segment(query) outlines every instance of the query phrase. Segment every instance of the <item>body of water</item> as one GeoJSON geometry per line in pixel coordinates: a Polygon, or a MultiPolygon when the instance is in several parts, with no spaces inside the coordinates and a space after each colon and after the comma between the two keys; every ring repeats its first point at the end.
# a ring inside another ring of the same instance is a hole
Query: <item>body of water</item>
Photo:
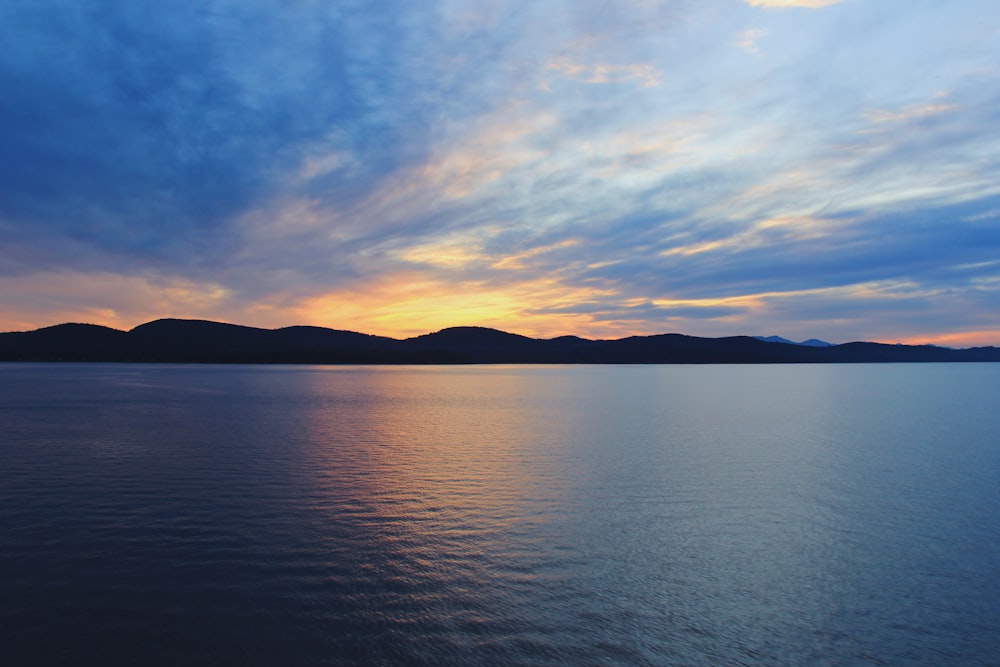
{"type": "Polygon", "coordinates": [[[579,366],[335,367],[70,364],[0,364],[0,664],[344,665],[989,665],[1000,661],[1000,365],[579,366]]]}

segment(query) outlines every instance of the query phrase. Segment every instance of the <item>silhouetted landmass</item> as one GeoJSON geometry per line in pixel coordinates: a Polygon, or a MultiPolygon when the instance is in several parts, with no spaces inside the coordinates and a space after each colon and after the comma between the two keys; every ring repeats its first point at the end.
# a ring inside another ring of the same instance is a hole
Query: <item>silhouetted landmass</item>
{"type": "Polygon", "coordinates": [[[293,326],[272,330],[199,320],[160,319],[126,331],[88,324],[62,324],[33,331],[0,333],[0,361],[75,361],[213,363],[378,364],[545,363],[559,364],[642,363],[670,364],[713,363],[848,363],[1000,361],[1000,347],[952,349],[928,345],[890,345],[866,342],[822,346],[811,343],[778,342],[747,336],[706,338],[676,334],[631,337],[615,340],[592,340],[570,336],[542,340],[482,327],[456,327],[404,340],[311,326],[293,326]]]}
{"type": "Polygon", "coordinates": [[[815,347],[827,347],[832,345],[831,343],[813,338],[803,341],[797,342],[778,336],[769,336],[765,337],[761,336],[754,336],[756,339],[767,342],[774,342],[815,347]]]}

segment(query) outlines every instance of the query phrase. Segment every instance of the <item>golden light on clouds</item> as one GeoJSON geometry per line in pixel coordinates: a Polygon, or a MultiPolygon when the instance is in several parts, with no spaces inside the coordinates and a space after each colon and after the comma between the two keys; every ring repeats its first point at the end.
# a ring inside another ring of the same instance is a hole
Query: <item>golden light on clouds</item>
{"type": "Polygon", "coordinates": [[[458,240],[419,245],[406,248],[398,252],[399,258],[409,263],[448,269],[461,269],[478,262],[483,261],[484,257],[477,244],[473,242],[458,240]]]}
{"type": "MultiPolygon", "coordinates": [[[[707,336],[761,333],[776,312],[806,302],[868,303],[879,309],[938,297],[938,291],[911,281],[872,281],[843,286],[755,292],[716,297],[636,296],[612,288],[574,287],[549,277],[499,283],[469,279],[450,281],[416,270],[398,272],[367,283],[302,298],[291,294],[245,307],[233,302],[230,292],[214,284],[200,284],[183,278],[146,277],[140,278],[110,274],[49,273],[35,275],[28,285],[11,278],[0,279],[0,288],[23,294],[23,307],[5,309],[0,320],[0,331],[36,329],[39,308],[55,314],[48,323],[86,322],[124,329],[161,317],[210,319],[270,328],[302,323],[401,338],[428,333],[452,326],[486,326],[539,338],[571,334],[592,338],[611,338],[673,332],[707,336]],[[650,308],[660,311],[653,320],[649,316],[650,308]]],[[[955,332],[915,331],[844,337],[834,341],[867,340],[962,347],[996,344],[1000,329],[985,328],[955,332]]],[[[761,222],[757,227],[794,227],[796,221],[782,220],[761,222]]],[[[837,321],[828,318],[819,320],[827,332],[837,321]]]]}
{"type": "Polygon", "coordinates": [[[870,121],[878,124],[902,122],[941,115],[959,109],[957,104],[938,102],[927,102],[906,107],[898,111],[894,111],[886,109],[872,109],[866,113],[866,118],[870,121]]]}
{"type": "Polygon", "coordinates": [[[617,64],[600,63],[594,64],[587,64],[576,62],[567,57],[563,56],[551,59],[544,68],[558,73],[565,78],[589,84],[607,84],[627,82],[635,82],[642,87],[654,87],[660,85],[660,71],[654,66],[647,63],[617,64]]]}
{"type": "Polygon", "coordinates": [[[545,153],[532,146],[530,139],[534,136],[545,132],[556,123],[555,117],[547,113],[519,115],[522,111],[518,103],[511,103],[485,117],[452,145],[432,155],[423,164],[416,166],[409,180],[424,190],[435,191],[447,199],[461,199],[499,179],[502,175],[541,159],[545,153]]]}
{"type": "Polygon", "coordinates": [[[807,216],[787,216],[767,219],[739,229],[728,236],[718,239],[677,246],[661,252],[661,256],[687,256],[725,249],[737,251],[760,247],[769,243],[777,236],[787,240],[803,241],[821,238],[827,234],[834,225],[831,221],[807,216]]]}
{"type": "Polygon", "coordinates": [[[420,272],[399,272],[368,284],[331,292],[303,300],[291,309],[296,321],[393,337],[407,337],[435,331],[452,326],[487,326],[525,335],[547,337],[600,329],[588,315],[579,313],[538,313],[534,310],[552,310],[613,295],[611,291],[592,288],[568,287],[548,278],[498,286],[472,281],[455,283],[429,278],[420,272]]]}
{"type": "Polygon", "coordinates": [[[0,332],[37,328],[41,312],[49,313],[47,324],[70,322],[90,323],[121,329],[127,329],[149,320],[167,316],[210,319],[225,311],[225,306],[232,293],[219,284],[201,283],[180,277],[134,276],[110,273],[87,273],[67,271],[56,271],[32,274],[28,276],[0,278],[0,292],[19,295],[18,301],[6,307],[0,317],[0,332]]]}
{"type": "Polygon", "coordinates": [[[527,260],[556,250],[576,246],[580,244],[579,240],[570,238],[550,245],[535,247],[525,251],[511,255],[505,256],[493,262],[490,266],[495,269],[499,269],[514,270],[524,268],[527,260]]]}

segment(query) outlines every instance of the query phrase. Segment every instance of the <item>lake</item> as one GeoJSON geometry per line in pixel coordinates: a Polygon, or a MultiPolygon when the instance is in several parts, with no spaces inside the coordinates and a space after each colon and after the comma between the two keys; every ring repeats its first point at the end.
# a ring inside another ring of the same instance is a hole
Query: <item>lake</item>
{"type": "Polygon", "coordinates": [[[362,367],[58,364],[0,364],[0,660],[1,664],[272,665],[977,665],[1000,664],[1000,364],[693,366],[482,366],[362,367]]]}

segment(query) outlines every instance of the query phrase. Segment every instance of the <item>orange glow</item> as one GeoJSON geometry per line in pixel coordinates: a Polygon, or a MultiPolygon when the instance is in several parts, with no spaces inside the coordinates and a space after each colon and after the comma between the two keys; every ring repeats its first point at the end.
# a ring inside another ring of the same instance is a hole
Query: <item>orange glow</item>
{"type": "Polygon", "coordinates": [[[532,310],[558,308],[591,301],[613,294],[605,290],[566,287],[551,279],[543,279],[506,286],[493,286],[480,282],[449,283],[414,273],[397,273],[356,289],[335,291],[303,301],[290,310],[297,321],[400,338],[423,334],[452,326],[475,325],[492,327],[531,336],[548,337],[587,331],[617,331],[616,322],[597,327],[590,315],[577,313],[537,314],[532,310]]]}
{"type": "Polygon", "coordinates": [[[884,341],[894,343],[898,342],[909,345],[915,345],[928,344],[958,348],[993,346],[1000,344],[1000,330],[983,330],[975,331],[917,335],[908,336],[897,339],[884,341]]]}
{"type": "Polygon", "coordinates": [[[119,329],[127,329],[147,321],[167,316],[211,319],[224,317],[231,294],[224,286],[208,283],[198,283],[184,278],[155,276],[131,276],[109,273],[88,273],[66,271],[29,274],[24,276],[0,278],[0,294],[11,294],[19,296],[13,303],[5,303],[0,314],[0,331],[22,331],[67,322],[91,323],[119,329]]]}
{"type": "MultiPolygon", "coordinates": [[[[478,253],[478,247],[456,244],[439,263],[447,270],[467,262],[491,263],[511,282],[493,283],[489,281],[435,277],[422,270],[401,271],[367,283],[304,297],[286,292],[250,303],[236,298],[224,287],[175,277],[59,272],[0,278],[0,293],[18,296],[0,310],[0,331],[25,331],[65,322],[83,322],[125,329],[162,317],[206,319],[267,328],[306,324],[402,338],[425,334],[452,326],[485,326],[544,339],[567,334],[593,338],[614,338],[675,332],[704,336],[723,336],[772,331],[775,308],[785,299],[892,300],[902,293],[909,298],[933,298],[909,282],[876,282],[834,287],[753,293],[723,297],[679,299],[667,295],[637,296],[606,287],[565,285],[558,276],[514,280],[516,265],[530,262],[535,253],[529,251],[504,261],[478,253]],[[649,306],[663,310],[651,320],[639,319],[628,310],[649,306]],[[718,315],[692,316],[691,310],[703,308],[724,310],[718,315]]],[[[801,336],[911,344],[933,344],[958,348],[1000,345],[1000,329],[896,334],[873,330],[854,335],[844,332],[846,322],[822,320],[799,324],[811,327],[801,336]]],[[[574,242],[566,241],[538,250],[544,253],[574,242]]]]}

